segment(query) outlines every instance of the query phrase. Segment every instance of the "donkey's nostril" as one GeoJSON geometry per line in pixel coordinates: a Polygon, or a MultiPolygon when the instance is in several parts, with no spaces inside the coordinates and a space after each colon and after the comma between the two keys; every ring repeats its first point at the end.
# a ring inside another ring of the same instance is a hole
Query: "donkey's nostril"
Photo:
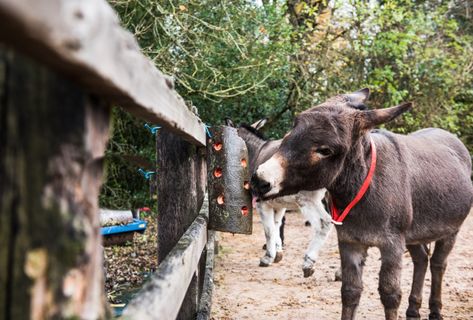
{"type": "Polygon", "coordinates": [[[256,173],[254,173],[251,178],[250,184],[251,182],[251,188],[253,189],[257,189],[259,185],[259,179],[256,173]]]}
{"type": "Polygon", "coordinates": [[[271,187],[269,182],[265,181],[261,181],[261,183],[259,189],[262,195],[263,193],[263,195],[270,191],[271,187]]]}
{"type": "Polygon", "coordinates": [[[256,173],[252,175],[251,182],[251,186],[255,193],[261,195],[263,195],[270,191],[271,187],[270,183],[269,182],[258,177],[256,173]]]}

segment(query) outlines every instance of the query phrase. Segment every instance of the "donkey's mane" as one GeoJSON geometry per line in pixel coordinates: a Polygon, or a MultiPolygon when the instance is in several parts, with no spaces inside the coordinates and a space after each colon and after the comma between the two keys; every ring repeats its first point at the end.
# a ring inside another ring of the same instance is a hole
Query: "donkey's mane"
{"type": "MultiPolygon", "coordinates": [[[[266,141],[268,140],[260,131],[248,124],[244,123],[243,123],[239,125],[241,126],[240,127],[245,129],[247,130],[259,138],[266,141]]],[[[361,110],[365,110],[369,109],[369,107],[363,103],[357,104],[356,105],[351,103],[349,103],[349,107],[354,109],[361,110]]]]}
{"type": "Polygon", "coordinates": [[[245,129],[249,131],[259,138],[266,141],[267,139],[261,132],[250,125],[248,124],[242,123],[244,124],[240,124],[240,127],[245,129]]]}
{"type": "Polygon", "coordinates": [[[369,108],[366,104],[362,103],[361,104],[353,105],[355,104],[350,104],[350,107],[355,109],[363,111],[364,110],[368,110],[369,108]]]}

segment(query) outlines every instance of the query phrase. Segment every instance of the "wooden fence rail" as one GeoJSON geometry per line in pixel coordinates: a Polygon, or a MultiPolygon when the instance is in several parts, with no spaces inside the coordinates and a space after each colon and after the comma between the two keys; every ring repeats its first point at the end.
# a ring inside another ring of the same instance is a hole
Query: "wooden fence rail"
{"type": "Polygon", "coordinates": [[[162,319],[176,319],[192,278],[198,267],[201,256],[207,242],[208,205],[204,205],[199,216],[195,220],[187,230],[172,250],[160,264],[154,275],[141,291],[129,305],[125,311],[123,316],[133,319],[150,319],[157,315],[162,319]]]}
{"type": "Polygon", "coordinates": [[[114,102],[133,114],[148,121],[159,123],[187,140],[199,145],[205,145],[205,131],[202,123],[187,107],[184,102],[173,89],[172,81],[155,68],[151,61],[142,54],[134,37],[120,26],[118,17],[108,3],[102,0],[83,0],[79,1],[59,0],[0,0],[0,38],[2,42],[7,43],[56,69],[62,74],[72,79],[89,92],[94,93],[110,102],[114,102]]]}
{"type": "Polygon", "coordinates": [[[133,36],[121,27],[116,14],[104,0],[0,0],[0,319],[35,319],[58,318],[101,319],[110,317],[103,292],[102,255],[97,199],[102,178],[103,155],[109,133],[110,108],[113,103],[146,121],[162,125],[163,129],[157,137],[159,228],[158,256],[161,263],[156,274],[126,310],[126,317],[141,319],[208,319],[210,312],[213,260],[213,234],[207,231],[208,208],[203,205],[207,186],[205,152],[206,139],[204,125],[174,90],[172,80],[160,73],[147,58],[143,56],[133,36]]]}

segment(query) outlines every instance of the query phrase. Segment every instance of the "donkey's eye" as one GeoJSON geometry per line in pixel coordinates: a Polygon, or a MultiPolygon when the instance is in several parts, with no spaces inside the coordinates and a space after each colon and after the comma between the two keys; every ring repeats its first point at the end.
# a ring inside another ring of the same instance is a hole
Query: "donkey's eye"
{"type": "Polygon", "coordinates": [[[330,148],[323,146],[315,149],[315,152],[319,154],[319,155],[323,157],[327,157],[333,154],[330,148]]]}

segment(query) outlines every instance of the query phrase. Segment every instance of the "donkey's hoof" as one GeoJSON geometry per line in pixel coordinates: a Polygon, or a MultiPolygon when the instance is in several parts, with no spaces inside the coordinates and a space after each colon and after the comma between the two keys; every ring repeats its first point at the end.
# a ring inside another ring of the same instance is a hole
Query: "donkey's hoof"
{"type": "Polygon", "coordinates": [[[283,253],[281,252],[277,252],[274,260],[274,263],[276,263],[280,262],[283,258],[283,253]]]}
{"type": "Polygon", "coordinates": [[[260,259],[260,263],[259,266],[262,267],[267,267],[271,265],[274,260],[272,257],[266,255],[260,259]]]}
{"type": "Polygon", "coordinates": [[[429,320],[443,320],[443,319],[442,315],[437,312],[431,312],[429,315],[429,320]]]}
{"type": "Polygon", "coordinates": [[[314,268],[315,262],[316,261],[312,259],[307,255],[304,256],[304,261],[302,267],[303,273],[305,278],[309,277],[313,275],[315,271],[315,266],[314,268]]]}
{"type": "Polygon", "coordinates": [[[310,221],[305,221],[305,226],[310,227],[311,225],[310,221]]]}
{"type": "Polygon", "coordinates": [[[311,267],[313,268],[303,268],[303,272],[304,278],[307,278],[313,275],[315,271],[315,268],[311,267]]]}
{"type": "Polygon", "coordinates": [[[262,248],[264,250],[268,249],[267,248],[266,244],[264,244],[262,248]]]}
{"type": "Polygon", "coordinates": [[[417,309],[412,309],[408,308],[406,312],[406,320],[421,320],[421,318],[420,314],[417,309]]]}
{"type": "Polygon", "coordinates": [[[342,272],[340,267],[335,273],[335,277],[334,281],[342,281],[342,272]]]}

